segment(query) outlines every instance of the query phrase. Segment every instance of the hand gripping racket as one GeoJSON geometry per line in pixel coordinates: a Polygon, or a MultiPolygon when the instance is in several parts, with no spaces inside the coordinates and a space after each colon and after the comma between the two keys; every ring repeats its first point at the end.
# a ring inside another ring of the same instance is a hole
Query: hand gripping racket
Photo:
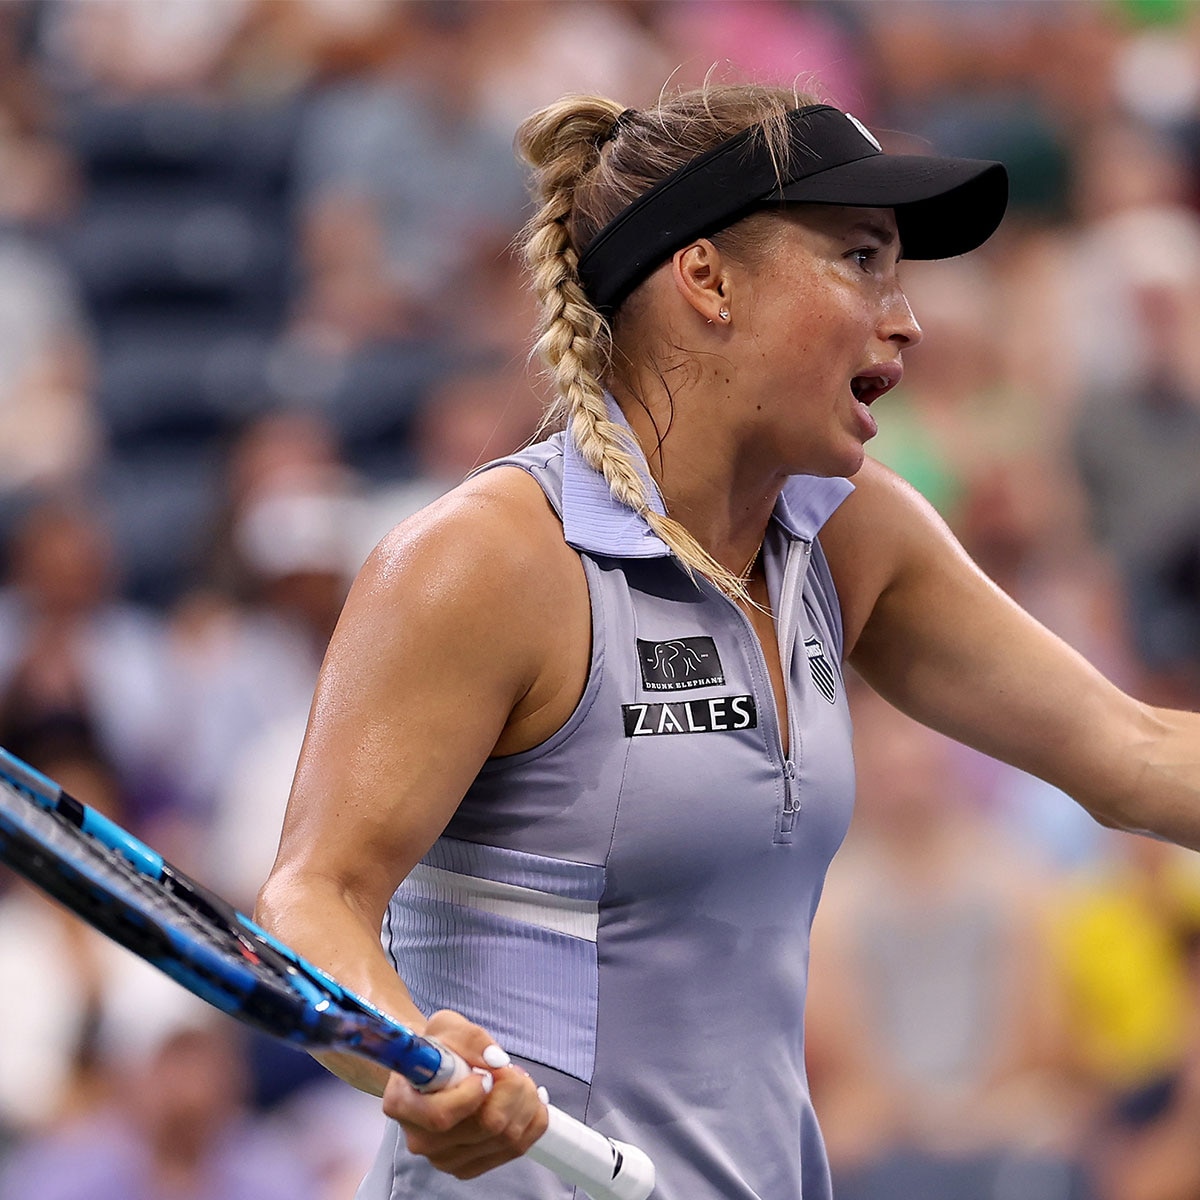
{"type": "MultiPolygon", "coordinates": [[[[0,859],[104,934],[139,955],[208,1003],[259,1030],[306,1048],[353,1052],[402,1074],[420,1090],[437,1090],[460,1080],[471,1070],[457,1054],[399,1024],[310,964],[220,898],[201,887],[115,823],[68,795],[50,779],[0,748],[0,859]]],[[[597,1200],[646,1200],[654,1186],[654,1166],[642,1150],[607,1138],[550,1105],[549,1127],[527,1154],[597,1200]]]]}

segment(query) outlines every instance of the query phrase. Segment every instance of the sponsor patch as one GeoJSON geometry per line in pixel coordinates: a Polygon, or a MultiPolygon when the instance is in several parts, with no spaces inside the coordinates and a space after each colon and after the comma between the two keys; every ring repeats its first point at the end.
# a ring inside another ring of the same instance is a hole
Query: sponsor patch
{"type": "Polygon", "coordinates": [[[714,640],[707,636],[693,636],[658,642],[637,639],[637,649],[643,684],[646,689],[654,691],[691,689],[725,684],[725,680],[714,640]]]}
{"type": "Polygon", "coordinates": [[[756,728],[758,723],[755,701],[751,695],[728,695],[702,699],[626,704],[622,706],[625,736],[630,737],[734,731],[756,728]]]}
{"type": "Polygon", "coordinates": [[[814,684],[828,702],[835,703],[837,694],[837,675],[831,663],[825,655],[823,643],[816,636],[806,639],[804,643],[814,684]]]}

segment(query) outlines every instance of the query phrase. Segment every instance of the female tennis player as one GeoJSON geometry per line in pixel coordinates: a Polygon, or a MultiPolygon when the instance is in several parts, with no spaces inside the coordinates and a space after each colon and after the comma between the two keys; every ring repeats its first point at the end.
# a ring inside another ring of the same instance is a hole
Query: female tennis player
{"type": "Polygon", "coordinates": [[[898,259],[956,256],[985,241],[1006,207],[1006,174],[998,163],[886,154],[855,117],[787,91],[735,86],[679,95],[638,113],[601,98],[568,98],[529,118],[517,135],[542,205],[525,234],[526,259],[541,306],[540,348],[557,387],[557,434],[478,474],[395,530],[374,552],[353,588],[323,668],[275,868],[261,895],[260,917],[281,936],[391,1013],[458,1049],[480,1071],[449,1090],[428,1096],[353,1061],[330,1064],[358,1085],[381,1093],[392,1124],[360,1200],[406,1197],[567,1200],[571,1188],[518,1155],[545,1126],[539,1083],[557,1104],[609,1135],[644,1147],[657,1164],[659,1200],[829,1200],[829,1173],[805,1078],[803,1022],[809,928],[826,869],[850,819],[854,773],[841,664],[848,660],[884,696],[917,719],[1068,790],[1102,823],[1200,844],[1200,718],[1150,708],[1124,695],[987,581],[920,497],[863,453],[920,331],[898,282],[898,259]]]}

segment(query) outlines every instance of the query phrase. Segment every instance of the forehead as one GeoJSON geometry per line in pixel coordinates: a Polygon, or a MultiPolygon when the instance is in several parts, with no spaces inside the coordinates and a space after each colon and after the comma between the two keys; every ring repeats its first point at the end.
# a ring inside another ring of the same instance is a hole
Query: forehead
{"type": "Polygon", "coordinates": [[[790,224],[822,234],[840,237],[859,233],[876,237],[889,244],[899,238],[894,209],[805,203],[788,205],[780,211],[790,224]]]}

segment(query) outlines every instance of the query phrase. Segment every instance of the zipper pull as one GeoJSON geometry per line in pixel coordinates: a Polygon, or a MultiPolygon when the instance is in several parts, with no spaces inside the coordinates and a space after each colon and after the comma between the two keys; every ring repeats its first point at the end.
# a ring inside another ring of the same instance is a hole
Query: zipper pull
{"type": "Polygon", "coordinates": [[[794,763],[789,757],[784,764],[784,774],[786,781],[784,813],[794,815],[800,811],[800,804],[795,785],[797,771],[794,763]]]}

